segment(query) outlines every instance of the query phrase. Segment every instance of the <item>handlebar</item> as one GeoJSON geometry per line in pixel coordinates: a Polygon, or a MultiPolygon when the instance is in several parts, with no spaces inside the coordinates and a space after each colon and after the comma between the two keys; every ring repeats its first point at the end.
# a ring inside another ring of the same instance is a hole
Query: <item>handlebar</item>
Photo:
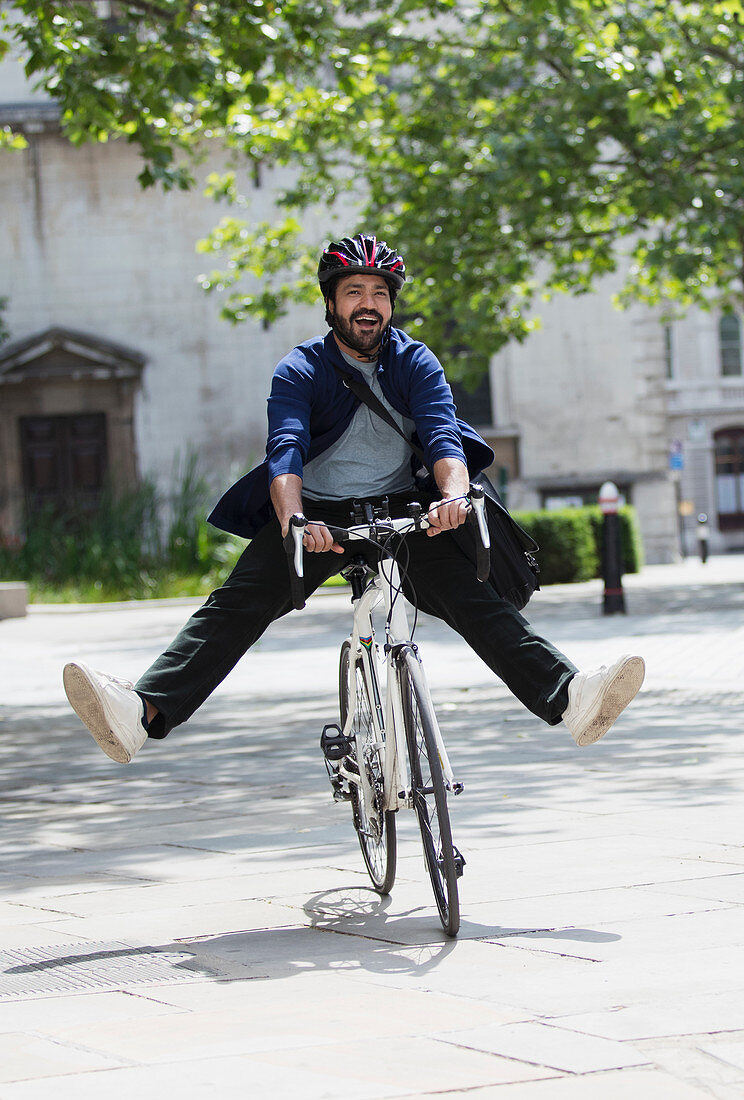
{"type": "MultiPolygon", "coordinates": [[[[369,521],[344,528],[328,525],[337,543],[342,544],[357,540],[382,542],[393,533],[402,534],[426,530],[432,526],[425,513],[416,505],[412,505],[412,515],[393,519],[370,516],[369,521]]],[[[283,540],[290,573],[291,596],[294,609],[302,610],[305,606],[303,559],[303,543],[304,533],[308,520],[299,512],[291,517],[287,534],[283,540]]],[[[476,578],[482,582],[488,578],[490,570],[490,540],[485,509],[485,493],[480,485],[472,484],[467,498],[471,508],[468,519],[477,526],[478,534],[476,538],[476,578]]]]}
{"type": "Polygon", "coordinates": [[[303,539],[307,520],[300,512],[291,516],[287,534],[282,541],[287,555],[290,577],[290,588],[293,607],[298,610],[302,610],[306,605],[303,579],[304,575],[303,564],[303,539]]]}

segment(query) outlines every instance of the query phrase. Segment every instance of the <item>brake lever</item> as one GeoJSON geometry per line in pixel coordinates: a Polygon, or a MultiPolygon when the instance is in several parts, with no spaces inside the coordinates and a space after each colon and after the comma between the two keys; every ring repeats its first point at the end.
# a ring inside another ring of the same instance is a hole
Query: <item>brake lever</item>
{"type": "Polygon", "coordinates": [[[490,572],[490,535],[487,523],[485,504],[485,494],[483,488],[478,484],[472,484],[469,493],[469,499],[478,527],[479,537],[476,550],[476,574],[479,581],[483,582],[488,579],[490,572]]]}
{"type": "Polygon", "coordinates": [[[290,590],[293,607],[299,611],[305,607],[305,596],[303,580],[304,575],[303,556],[303,540],[307,519],[299,512],[290,517],[288,532],[283,541],[284,548],[287,555],[290,575],[290,590]]]}

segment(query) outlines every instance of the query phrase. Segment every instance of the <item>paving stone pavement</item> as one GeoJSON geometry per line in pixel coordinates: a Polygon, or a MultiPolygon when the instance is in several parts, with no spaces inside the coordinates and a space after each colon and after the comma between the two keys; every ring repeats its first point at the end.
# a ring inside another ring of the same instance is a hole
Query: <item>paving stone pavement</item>
{"type": "Polygon", "coordinates": [[[524,711],[457,638],[430,618],[417,631],[451,756],[467,790],[451,805],[455,838],[468,863],[461,884],[463,923],[457,942],[445,939],[439,928],[411,815],[402,816],[400,871],[392,896],[382,900],[369,888],[346,806],[332,804],[317,743],[321,726],[335,717],[337,651],[350,617],[345,593],[318,594],[304,612],[277,623],[193,719],[164,742],[148,744],[128,769],[113,765],[102,755],[64,702],[60,667],[75,656],[122,676],[136,676],[165,645],[191,609],[183,600],[93,608],[32,608],[28,618],[0,621],[0,758],[4,818],[0,835],[0,1100],[180,1097],[378,1098],[451,1096],[501,1100],[685,1100],[744,1096],[744,555],[648,569],[625,580],[628,615],[603,617],[599,582],[551,588],[534,597],[529,618],[581,666],[593,666],[630,649],[643,653],[649,666],[645,689],[603,743],[578,751],[562,726],[548,728],[524,711]]]}

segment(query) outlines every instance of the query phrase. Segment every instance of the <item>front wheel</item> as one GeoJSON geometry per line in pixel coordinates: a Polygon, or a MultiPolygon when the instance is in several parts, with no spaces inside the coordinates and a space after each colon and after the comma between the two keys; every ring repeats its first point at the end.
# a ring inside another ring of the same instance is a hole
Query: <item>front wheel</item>
{"type": "Polygon", "coordinates": [[[453,847],[446,793],[435,733],[436,721],[420,664],[413,650],[404,647],[400,660],[401,689],[407,746],[410,760],[413,805],[418,818],[426,863],[442,925],[447,935],[455,937],[460,927],[460,916],[457,880],[462,871],[462,858],[453,847]]]}
{"type": "MultiPolygon", "coordinates": [[[[361,786],[350,781],[350,790],[353,818],[364,860],[374,888],[381,895],[389,894],[395,880],[397,855],[395,813],[384,810],[383,764],[377,743],[372,692],[360,660],[354,666],[356,700],[350,735],[356,738],[346,762],[349,771],[364,769],[372,794],[372,805],[367,805],[361,786]],[[357,744],[362,752],[358,759],[357,744]]],[[[342,644],[339,672],[339,694],[341,725],[344,729],[349,707],[349,667],[351,647],[348,640],[342,644]]]]}

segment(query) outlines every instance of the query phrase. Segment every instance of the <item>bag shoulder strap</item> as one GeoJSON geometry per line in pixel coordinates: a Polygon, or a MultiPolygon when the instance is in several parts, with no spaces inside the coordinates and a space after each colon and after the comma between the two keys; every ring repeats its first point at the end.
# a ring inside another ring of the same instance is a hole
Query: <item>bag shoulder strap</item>
{"type": "Polygon", "coordinates": [[[397,432],[405,441],[418,458],[425,468],[426,463],[423,451],[407,437],[388,410],[366,383],[349,372],[345,371],[333,362],[334,368],[344,384],[357,398],[397,432]]]}

